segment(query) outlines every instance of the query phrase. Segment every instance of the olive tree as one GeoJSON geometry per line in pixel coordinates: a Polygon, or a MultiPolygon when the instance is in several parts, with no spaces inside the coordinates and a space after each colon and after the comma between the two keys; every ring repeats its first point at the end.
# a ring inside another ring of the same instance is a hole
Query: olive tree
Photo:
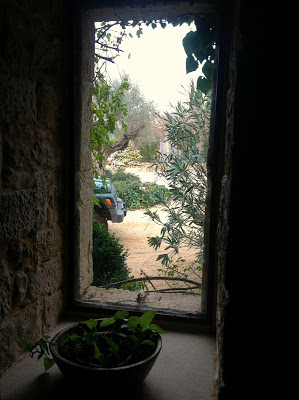
{"type": "Polygon", "coordinates": [[[178,255],[181,248],[195,248],[197,252],[196,269],[200,269],[203,247],[203,233],[205,214],[207,182],[206,162],[209,130],[210,108],[210,96],[202,93],[191,84],[189,90],[187,102],[179,102],[174,108],[173,112],[165,113],[163,118],[166,137],[170,145],[171,151],[167,154],[160,154],[156,164],[156,173],[166,180],[171,193],[171,200],[162,204],[168,218],[161,219],[158,211],[147,210],[146,213],[153,221],[161,226],[160,235],[148,239],[148,244],[158,250],[163,242],[165,246],[166,253],[158,256],[157,260],[161,260],[162,264],[169,270],[172,269],[173,256],[178,255]]]}

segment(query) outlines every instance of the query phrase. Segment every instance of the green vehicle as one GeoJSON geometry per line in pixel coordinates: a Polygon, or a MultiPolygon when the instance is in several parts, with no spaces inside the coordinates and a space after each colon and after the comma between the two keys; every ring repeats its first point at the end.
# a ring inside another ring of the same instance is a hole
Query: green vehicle
{"type": "Polygon", "coordinates": [[[103,225],[108,229],[108,220],[110,220],[114,223],[122,223],[127,212],[125,205],[121,198],[118,198],[114,187],[109,178],[104,181],[101,179],[94,179],[94,194],[95,198],[99,201],[99,204],[94,206],[94,217],[97,222],[103,225]]]}

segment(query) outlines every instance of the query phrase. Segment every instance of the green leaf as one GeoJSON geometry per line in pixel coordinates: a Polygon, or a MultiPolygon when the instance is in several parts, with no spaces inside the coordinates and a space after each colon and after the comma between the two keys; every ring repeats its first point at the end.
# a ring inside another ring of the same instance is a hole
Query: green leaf
{"type": "Polygon", "coordinates": [[[128,319],[127,324],[134,333],[137,327],[139,323],[140,325],[140,318],[136,316],[133,316],[128,319]]]}
{"type": "Polygon", "coordinates": [[[55,360],[51,358],[45,357],[44,360],[44,366],[46,372],[49,368],[50,368],[55,364],[55,360]]]}
{"type": "Polygon", "coordinates": [[[186,70],[187,74],[194,71],[198,68],[198,64],[199,64],[197,60],[196,61],[193,55],[189,55],[186,60],[186,70]]]}
{"type": "Polygon", "coordinates": [[[104,328],[105,327],[113,324],[113,322],[114,324],[116,320],[114,316],[103,320],[100,324],[100,328],[104,328]]]}
{"type": "Polygon", "coordinates": [[[207,60],[203,66],[202,69],[202,71],[207,79],[210,80],[212,79],[213,67],[213,63],[211,61],[207,60]]]}
{"type": "Polygon", "coordinates": [[[48,352],[48,348],[47,344],[44,339],[40,339],[37,343],[47,352],[48,352]]]}
{"type": "Polygon", "coordinates": [[[183,44],[184,49],[187,56],[189,56],[193,54],[193,48],[192,43],[194,39],[195,35],[196,37],[196,32],[191,31],[187,33],[182,42],[183,44]]]}
{"type": "Polygon", "coordinates": [[[155,324],[151,324],[149,327],[149,329],[154,331],[160,334],[164,334],[166,333],[162,328],[155,324]]]}
{"type": "Polygon", "coordinates": [[[30,343],[29,343],[25,340],[23,339],[21,343],[22,347],[25,352],[31,352],[34,347],[34,345],[30,343]]]}
{"type": "Polygon", "coordinates": [[[206,94],[210,91],[211,87],[211,80],[208,80],[207,78],[200,76],[197,81],[197,89],[206,94]]]}
{"type": "Polygon", "coordinates": [[[111,353],[115,355],[117,359],[119,356],[119,348],[118,346],[113,340],[106,336],[104,336],[104,338],[109,346],[111,353]]]}
{"type": "Polygon", "coordinates": [[[154,342],[150,340],[145,340],[140,344],[145,345],[149,345],[155,348],[156,346],[154,342]]]}
{"type": "Polygon", "coordinates": [[[138,342],[138,338],[134,335],[129,335],[128,338],[130,340],[134,343],[137,343],[138,342]]]}
{"type": "Polygon", "coordinates": [[[144,313],[140,318],[140,324],[142,331],[146,330],[148,328],[156,314],[156,312],[152,311],[151,311],[144,313]]]}
{"type": "Polygon", "coordinates": [[[69,337],[70,340],[73,341],[77,341],[79,340],[83,338],[79,335],[75,333],[72,333],[69,337]]]}
{"type": "Polygon", "coordinates": [[[99,358],[101,354],[100,350],[96,343],[94,342],[93,341],[94,353],[94,358],[99,358]]]}
{"type": "Polygon", "coordinates": [[[79,322],[82,324],[83,324],[87,325],[90,330],[91,330],[97,326],[97,322],[93,319],[88,319],[90,320],[79,322]]]}
{"type": "Polygon", "coordinates": [[[61,343],[62,347],[63,346],[68,343],[70,339],[70,335],[69,335],[65,337],[64,337],[61,343]]]}
{"type": "Polygon", "coordinates": [[[85,343],[89,345],[93,343],[94,341],[94,335],[90,332],[85,332],[84,337],[84,339],[85,343]]]}
{"type": "Polygon", "coordinates": [[[125,311],[118,311],[117,313],[116,311],[115,318],[116,320],[125,318],[126,317],[129,315],[129,312],[125,311]]]}

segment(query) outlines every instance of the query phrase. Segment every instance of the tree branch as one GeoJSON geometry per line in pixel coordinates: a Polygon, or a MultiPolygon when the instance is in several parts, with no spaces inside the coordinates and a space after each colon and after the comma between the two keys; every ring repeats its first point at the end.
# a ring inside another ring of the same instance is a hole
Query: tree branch
{"type": "Polygon", "coordinates": [[[197,288],[201,288],[201,283],[188,279],[189,278],[170,277],[164,276],[166,277],[154,276],[145,276],[147,277],[137,278],[132,279],[116,282],[101,286],[100,287],[106,289],[116,287],[116,288],[128,283],[130,283],[142,281],[159,280],[170,281],[179,281],[192,284],[197,288]]]}
{"type": "Polygon", "coordinates": [[[118,142],[111,146],[111,147],[108,151],[108,156],[117,151],[122,151],[126,149],[128,145],[130,140],[134,139],[145,126],[143,123],[142,125],[130,133],[124,134],[124,135],[118,142]]]}
{"type": "Polygon", "coordinates": [[[108,61],[112,63],[114,63],[114,57],[115,59],[118,55],[115,56],[110,58],[108,57],[103,56],[97,53],[95,53],[95,56],[99,57],[99,59],[104,59],[102,60],[108,61]]]}

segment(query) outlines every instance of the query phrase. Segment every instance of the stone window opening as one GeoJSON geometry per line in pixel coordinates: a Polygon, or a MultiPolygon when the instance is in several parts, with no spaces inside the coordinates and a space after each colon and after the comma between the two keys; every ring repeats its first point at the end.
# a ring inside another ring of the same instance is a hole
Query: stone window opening
{"type": "MultiPolygon", "coordinates": [[[[103,289],[92,286],[93,276],[92,251],[92,196],[93,192],[90,149],[89,145],[91,124],[92,124],[90,109],[93,86],[94,61],[94,22],[99,21],[107,21],[112,20],[116,10],[108,7],[100,10],[92,9],[80,14],[80,21],[75,31],[76,61],[75,78],[77,83],[75,87],[75,130],[77,139],[75,145],[75,187],[76,207],[74,211],[75,230],[74,245],[74,255],[75,271],[73,285],[73,296],[71,301],[78,307],[91,308],[98,310],[109,310],[122,309],[143,311],[150,308],[157,310],[159,314],[202,320],[206,321],[213,306],[213,299],[212,282],[213,274],[209,272],[209,250],[205,250],[204,258],[205,262],[202,285],[202,295],[199,301],[192,296],[172,296],[162,293],[151,293],[144,291],[131,292],[123,289],[103,289]]],[[[178,15],[182,10],[183,5],[181,3],[178,9],[163,6],[153,6],[149,10],[143,11],[146,18],[148,11],[153,19],[162,17],[166,19],[178,15]]],[[[208,205],[205,228],[205,247],[209,249],[211,211],[208,205]]],[[[126,8],[120,8],[119,14],[127,16],[126,20],[136,19],[136,11],[140,21],[140,9],[134,10],[126,8]]],[[[200,5],[194,6],[188,4],[191,15],[196,15],[202,11],[200,5]]],[[[211,164],[208,168],[208,178],[211,182],[211,172],[212,168],[211,164]]],[[[211,202],[211,191],[208,189],[207,204],[211,202]]],[[[211,163],[211,153],[209,157],[211,163]]],[[[213,129],[211,131],[213,137],[213,129]]]]}

